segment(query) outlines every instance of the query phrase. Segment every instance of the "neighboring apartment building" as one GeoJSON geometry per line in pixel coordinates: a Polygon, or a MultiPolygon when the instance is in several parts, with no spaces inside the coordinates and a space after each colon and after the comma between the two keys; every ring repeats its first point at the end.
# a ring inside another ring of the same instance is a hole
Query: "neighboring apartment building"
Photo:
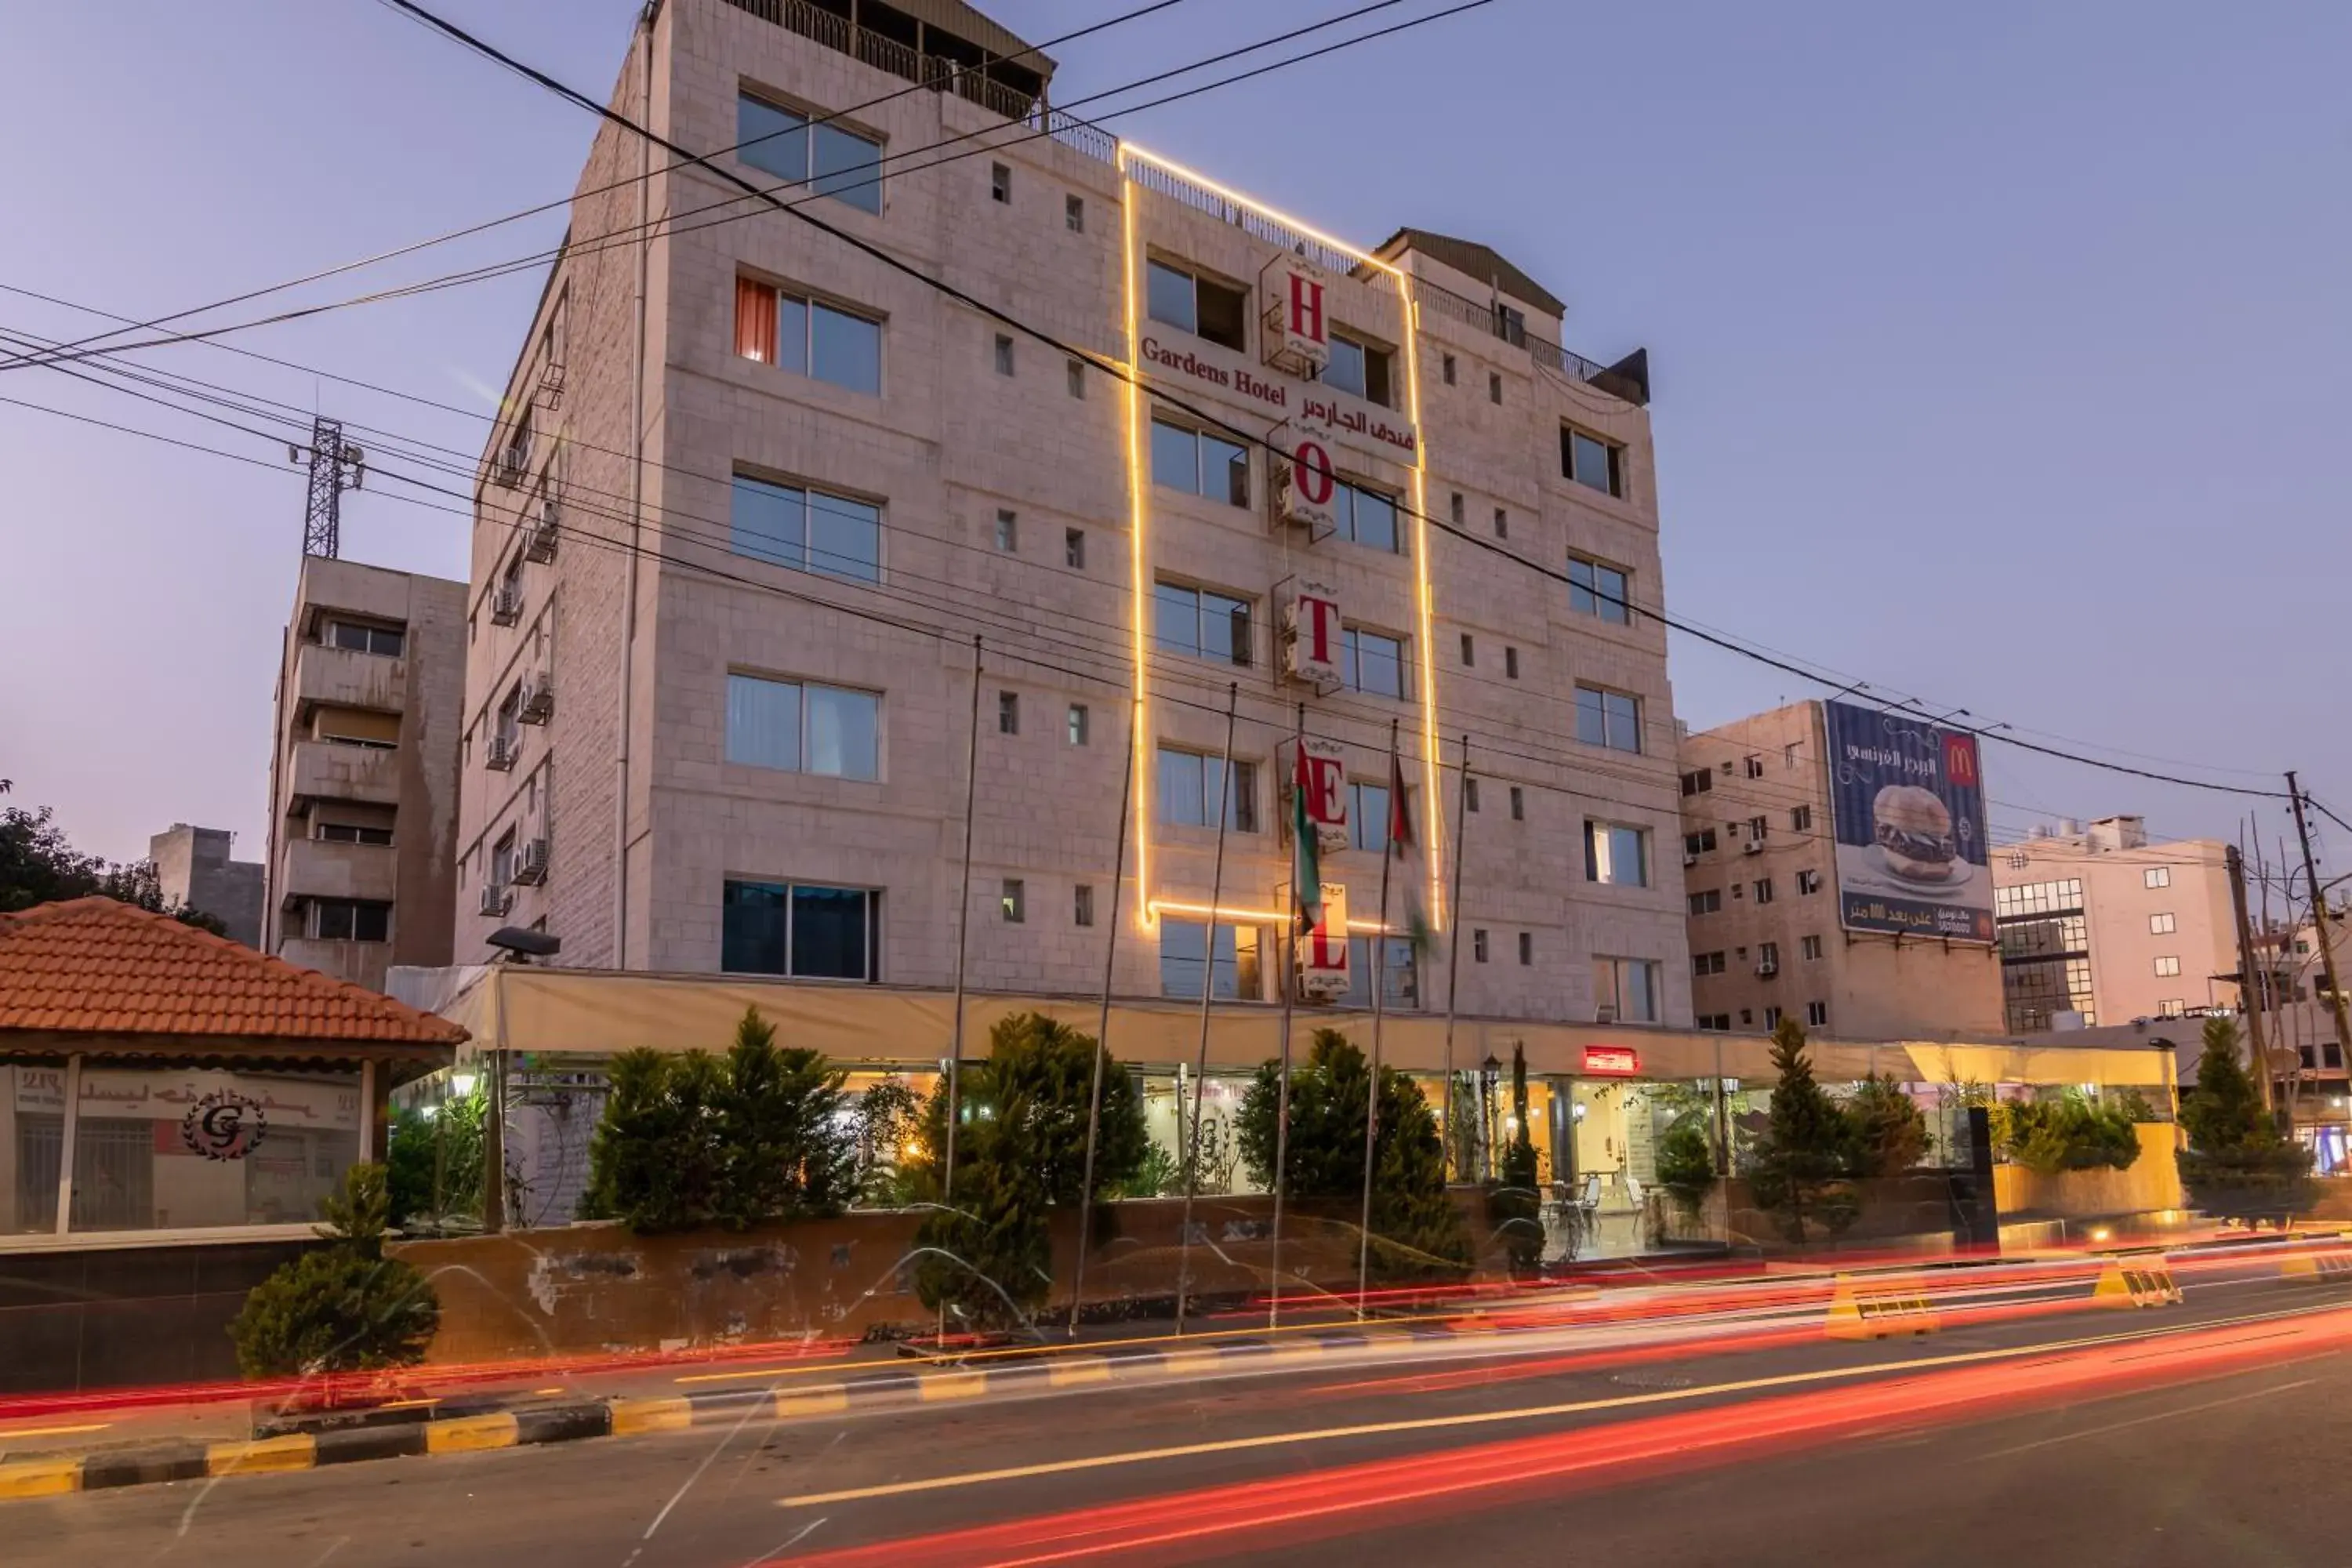
{"type": "Polygon", "coordinates": [[[1602,367],[1560,348],[1561,301],[1486,246],[1410,229],[1360,251],[1085,126],[1030,138],[1050,60],[908,94],[918,49],[950,61],[1021,53],[1021,42],[955,0],[861,7],[858,29],[808,6],[668,0],[638,31],[614,96],[621,110],[713,161],[787,197],[914,275],[607,127],[597,137],[480,477],[467,609],[458,952],[505,922],[557,935],[564,965],[946,986],[965,923],[973,988],[1087,994],[1101,985],[1106,924],[1123,920],[1118,993],[1272,1000],[1291,868],[1285,827],[1299,709],[1348,819],[1322,868],[1346,889],[1358,1003],[1377,928],[1391,729],[1400,736],[1416,847],[1391,904],[1391,1005],[1444,1008],[1444,944],[1417,956],[1404,931],[1408,893],[1445,930],[1460,849],[1465,1014],[1689,1024],[1664,629],[1623,606],[1662,602],[1645,359],[1602,367]],[[577,242],[720,202],[753,216],[667,229],[645,248],[577,242]],[[1148,378],[1143,395],[923,279],[1148,378]],[[957,912],[974,714],[978,771],[967,922],[957,912]],[[1216,945],[1206,948],[1219,811],[1231,802],[1216,945]],[[880,163],[957,137],[979,155],[901,171],[880,163]],[[1222,768],[1229,689],[1238,686],[1233,769],[1222,768]],[[1231,437],[1220,424],[1279,440],[1290,460],[1231,437]],[[1456,765],[1466,732],[1478,778],[1465,801],[1456,765]]]}
{"type": "Polygon", "coordinates": [[[2223,844],[2210,839],[2149,844],[2142,817],[2118,815],[2079,826],[2070,821],[1996,850],[1992,858],[2007,1027],[2012,1033],[2121,1024],[2210,1007],[2238,1007],[2236,934],[2223,844]]]}
{"type": "Polygon", "coordinates": [[[151,837],[149,855],[165,906],[184,905],[218,918],[230,939],[257,949],[261,943],[266,885],[265,867],[259,862],[234,860],[231,832],[176,823],[168,831],[151,837]]]}
{"type": "Polygon", "coordinates": [[[1683,845],[1695,1009],[1701,1028],[1766,1032],[1786,1015],[1818,1031],[1852,1038],[1911,1039],[2001,1032],[2000,969],[1990,944],[1848,930],[1842,913],[1824,705],[1804,700],[1685,737],[1680,744],[1683,845]]]}
{"type": "Polygon", "coordinates": [[[285,640],[273,732],[265,951],[380,991],[391,964],[445,965],[452,961],[458,715],[464,680],[465,584],[335,559],[305,556],[285,640]]]}

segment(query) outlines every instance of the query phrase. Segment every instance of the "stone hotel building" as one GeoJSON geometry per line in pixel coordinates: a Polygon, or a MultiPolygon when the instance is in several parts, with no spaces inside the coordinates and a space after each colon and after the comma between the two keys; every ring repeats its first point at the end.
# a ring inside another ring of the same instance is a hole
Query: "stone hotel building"
{"type": "Polygon", "coordinates": [[[1400,1013],[1442,1013],[1454,924],[1465,1017],[1688,1027],[1691,1020],[1674,739],[1663,627],[1625,609],[1663,598],[1645,358],[1604,366],[1562,348],[1563,301],[1486,245],[1410,228],[1360,247],[1047,108],[1053,64],[964,5],[667,0],[637,32],[613,96],[616,108],[797,207],[786,215],[607,124],[598,133],[480,476],[473,544],[458,854],[461,957],[500,924],[559,936],[562,966],[929,990],[951,984],[961,939],[974,992],[1079,996],[1099,989],[1110,922],[1121,997],[1276,998],[1292,864],[1286,823],[1302,726],[1325,883],[1344,888],[1350,964],[1323,944],[1333,1005],[1367,1005],[1395,739],[1414,841],[1389,899],[1388,1001],[1400,1013]],[[961,904],[969,755],[977,755],[969,897],[961,904]],[[1417,908],[1440,939],[1417,949],[1406,932],[1417,908]],[[1221,800],[1232,812],[1221,877],[1214,861],[1221,800]]]}

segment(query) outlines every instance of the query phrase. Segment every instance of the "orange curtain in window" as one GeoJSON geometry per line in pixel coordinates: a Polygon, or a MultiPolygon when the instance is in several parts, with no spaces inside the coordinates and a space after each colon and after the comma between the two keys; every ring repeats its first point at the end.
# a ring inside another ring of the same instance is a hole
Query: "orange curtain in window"
{"type": "Polygon", "coordinates": [[[735,352],[739,356],[772,364],[776,363],[778,321],[777,297],[772,288],[746,278],[739,278],[736,311],[735,352]]]}

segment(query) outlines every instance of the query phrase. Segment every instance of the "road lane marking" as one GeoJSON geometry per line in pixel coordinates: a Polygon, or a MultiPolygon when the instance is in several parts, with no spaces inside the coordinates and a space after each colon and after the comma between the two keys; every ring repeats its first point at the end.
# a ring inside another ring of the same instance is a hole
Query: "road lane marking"
{"type": "Polygon", "coordinates": [[[0,1430],[0,1444],[17,1438],[82,1434],[107,1429],[112,1423],[93,1423],[0,1430]]]}
{"type": "Polygon", "coordinates": [[[2250,1401],[2310,1385],[2318,1380],[2307,1378],[2278,1385],[2158,1412],[2153,1414],[2033,1441],[1975,1456],[1977,1460],[1989,1460],[2011,1456],[2250,1401]]]}
{"type": "Polygon", "coordinates": [[[1901,1362],[1815,1370],[1696,1386],[1498,1411],[1412,1418],[1231,1438],[1099,1455],[782,1498],[779,1507],[805,1508],[1198,1457],[1409,1432],[1445,1430],[1694,1400],[1717,1395],[1891,1374],[1901,1375],[1932,1368],[2019,1359],[2112,1344],[2141,1342],[2284,1318],[2315,1316],[2305,1310],[2283,1312],[2083,1337],[2001,1349],[1911,1358],[1901,1362]]]}

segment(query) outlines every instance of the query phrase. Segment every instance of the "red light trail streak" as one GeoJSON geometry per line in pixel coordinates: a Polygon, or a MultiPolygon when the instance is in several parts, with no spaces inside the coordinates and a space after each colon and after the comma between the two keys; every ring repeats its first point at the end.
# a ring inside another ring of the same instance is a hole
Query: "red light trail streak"
{"type": "Polygon", "coordinates": [[[2067,1400],[2116,1394],[2339,1351],[2352,1342],[2352,1309],[2189,1331],[2153,1342],[2138,1339],[1793,1394],[1383,1459],[1316,1468],[1268,1480],[1215,1486],[792,1558],[824,1568],[944,1568],[948,1564],[1038,1565],[1113,1558],[1124,1563],[1177,1563],[1222,1552],[1341,1535],[1488,1502],[1499,1492],[1606,1485],[1760,1453],[1791,1450],[1885,1427],[1915,1428],[2067,1400]]]}

